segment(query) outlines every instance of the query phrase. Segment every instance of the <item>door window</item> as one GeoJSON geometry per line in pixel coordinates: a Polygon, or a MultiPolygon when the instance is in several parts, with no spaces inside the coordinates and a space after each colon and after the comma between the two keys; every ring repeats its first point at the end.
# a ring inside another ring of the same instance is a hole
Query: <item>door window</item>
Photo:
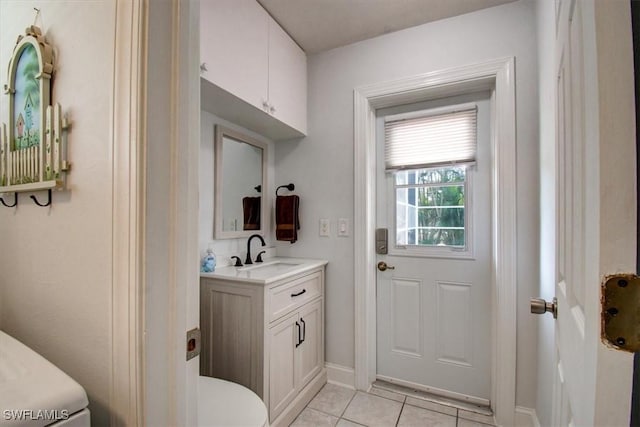
{"type": "Polygon", "coordinates": [[[399,171],[395,173],[396,227],[396,245],[401,246],[466,248],[466,220],[465,210],[466,178],[466,166],[399,171]]]}

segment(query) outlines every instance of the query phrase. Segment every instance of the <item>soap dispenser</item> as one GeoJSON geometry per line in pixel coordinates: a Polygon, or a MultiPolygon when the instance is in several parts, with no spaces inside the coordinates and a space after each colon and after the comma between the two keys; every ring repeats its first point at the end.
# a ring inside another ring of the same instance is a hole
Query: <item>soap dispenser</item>
{"type": "Polygon", "coordinates": [[[211,248],[207,249],[206,254],[203,258],[201,264],[201,272],[206,273],[210,273],[215,271],[216,263],[216,258],[211,248]]]}

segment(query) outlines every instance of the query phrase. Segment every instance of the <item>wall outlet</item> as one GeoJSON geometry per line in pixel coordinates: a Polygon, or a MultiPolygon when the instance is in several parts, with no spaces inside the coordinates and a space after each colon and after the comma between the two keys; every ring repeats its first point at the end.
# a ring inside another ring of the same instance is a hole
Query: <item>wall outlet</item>
{"type": "Polygon", "coordinates": [[[324,237],[329,237],[330,235],[330,224],[329,219],[320,219],[319,224],[319,236],[324,237]]]}
{"type": "Polygon", "coordinates": [[[345,218],[342,218],[338,219],[338,236],[342,237],[346,237],[349,236],[349,220],[345,218]]]}

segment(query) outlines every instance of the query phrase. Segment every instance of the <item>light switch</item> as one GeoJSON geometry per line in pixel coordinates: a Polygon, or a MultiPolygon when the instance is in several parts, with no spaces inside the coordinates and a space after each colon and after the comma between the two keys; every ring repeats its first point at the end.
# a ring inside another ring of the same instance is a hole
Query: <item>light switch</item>
{"type": "Polygon", "coordinates": [[[330,224],[329,219],[320,219],[319,224],[319,236],[324,237],[329,237],[330,235],[330,224]]]}
{"type": "Polygon", "coordinates": [[[343,237],[349,236],[349,220],[345,218],[341,218],[339,219],[338,220],[338,236],[343,237]]]}

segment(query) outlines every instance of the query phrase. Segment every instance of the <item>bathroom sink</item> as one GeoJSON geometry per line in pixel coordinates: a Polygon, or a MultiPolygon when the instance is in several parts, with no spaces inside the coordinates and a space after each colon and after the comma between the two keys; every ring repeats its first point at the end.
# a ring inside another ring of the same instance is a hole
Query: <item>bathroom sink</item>
{"type": "Polygon", "coordinates": [[[273,261],[256,264],[251,265],[240,268],[238,268],[238,271],[246,271],[265,272],[269,271],[274,272],[279,272],[287,270],[293,267],[296,267],[300,265],[300,263],[296,263],[284,261],[277,260],[273,261]]]}

